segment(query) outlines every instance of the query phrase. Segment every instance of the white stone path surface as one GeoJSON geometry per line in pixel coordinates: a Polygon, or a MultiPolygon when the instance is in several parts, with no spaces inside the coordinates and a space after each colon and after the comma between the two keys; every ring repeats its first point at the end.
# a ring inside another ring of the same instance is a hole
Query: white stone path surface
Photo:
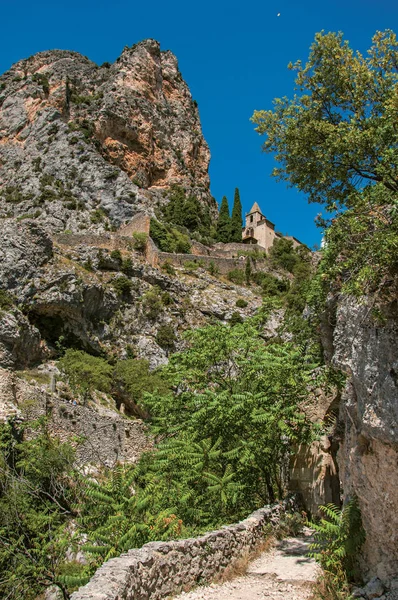
{"type": "Polygon", "coordinates": [[[199,587],[192,591],[178,595],[174,600],[306,600],[310,597],[312,585],[316,580],[319,573],[319,568],[313,559],[307,556],[308,547],[312,540],[310,530],[305,530],[302,536],[286,538],[278,543],[269,551],[265,552],[249,564],[246,574],[242,576],[222,584],[214,584],[199,587]]]}

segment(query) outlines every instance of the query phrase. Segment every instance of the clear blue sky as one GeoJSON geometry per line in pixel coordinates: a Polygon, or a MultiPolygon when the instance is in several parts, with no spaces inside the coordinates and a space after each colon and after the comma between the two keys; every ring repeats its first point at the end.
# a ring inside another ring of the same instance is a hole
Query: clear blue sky
{"type": "Polygon", "coordinates": [[[371,37],[376,30],[389,28],[398,32],[398,0],[268,0],[245,2],[218,0],[201,0],[194,2],[176,0],[148,1],[116,0],[109,2],[89,0],[46,1],[40,0],[0,0],[2,32],[0,39],[0,72],[7,70],[14,62],[42,50],[58,48],[76,50],[98,63],[114,61],[125,46],[149,37],[159,40],[163,49],[170,49],[177,55],[181,71],[198,103],[204,134],[209,144],[212,156],[210,171],[212,192],[219,203],[224,193],[232,204],[234,188],[239,186],[244,209],[249,210],[253,202],[257,201],[268,218],[274,222],[278,230],[294,235],[310,246],[320,241],[320,232],[312,222],[320,207],[308,204],[304,196],[271,178],[272,157],[261,153],[261,137],[256,134],[249,120],[254,109],[270,109],[274,97],[291,94],[293,90],[293,75],[286,67],[289,61],[307,58],[309,47],[317,30],[342,31],[353,47],[364,51],[370,44],[371,37]]]}

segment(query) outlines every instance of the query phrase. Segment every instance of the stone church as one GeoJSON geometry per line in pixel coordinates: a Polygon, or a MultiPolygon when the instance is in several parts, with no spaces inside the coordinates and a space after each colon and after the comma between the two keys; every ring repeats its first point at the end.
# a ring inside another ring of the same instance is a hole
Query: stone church
{"type": "Polygon", "coordinates": [[[275,231],[275,225],[268,219],[262,213],[259,205],[255,201],[249,213],[246,214],[246,221],[245,225],[242,229],[242,241],[246,244],[255,244],[268,251],[272,246],[275,239],[285,238],[291,240],[293,243],[293,247],[301,246],[301,242],[297,239],[291,236],[283,236],[278,232],[275,231]]]}

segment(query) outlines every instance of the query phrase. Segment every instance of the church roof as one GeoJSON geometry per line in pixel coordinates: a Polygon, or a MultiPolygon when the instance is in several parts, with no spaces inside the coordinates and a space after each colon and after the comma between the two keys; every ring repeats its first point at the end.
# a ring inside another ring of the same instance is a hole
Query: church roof
{"type": "Polygon", "coordinates": [[[262,214],[261,210],[257,202],[255,202],[252,207],[249,213],[247,214],[253,214],[251,213],[260,212],[258,213],[262,214]]]}

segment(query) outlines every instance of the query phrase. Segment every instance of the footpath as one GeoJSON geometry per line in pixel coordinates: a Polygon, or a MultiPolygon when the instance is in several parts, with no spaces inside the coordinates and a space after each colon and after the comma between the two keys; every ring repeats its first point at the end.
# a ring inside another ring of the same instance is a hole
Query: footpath
{"type": "Polygon", "coordinates": [[[271,550],[264,552],[256,559],[250,562],[245,575],[224,583],[201,586],[192,591],[178,595],[174,600],[307,600],[311,595],[312,586],[320,572],[318,566],[313,559],[307,556],[309,544],[313,541],[310,530],[305,529],[301,536],[286,538],[276,543],[271,550]]]}

